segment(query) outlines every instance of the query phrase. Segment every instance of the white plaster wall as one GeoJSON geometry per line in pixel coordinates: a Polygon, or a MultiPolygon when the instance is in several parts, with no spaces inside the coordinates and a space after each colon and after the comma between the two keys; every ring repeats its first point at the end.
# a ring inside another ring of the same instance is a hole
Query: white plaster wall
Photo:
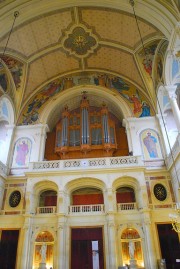
{"type": "MultiPolygon", "coordinates": [[[[131,144],[131,147],[128,148],[132,149],[134,157],[135,156],[140,156],[142,155],[142,151],[140,138],[140,134],[143,130],[148,129],[152,129],[156,131],[159,135],[160,141],[162,140],[161,131],[160,131],[158,122],[156,118],[157,117],[145,117],[141,118],[128,118],[125,120],[123,120],[123,125],[126,126],[126,132],[130,133],[128,135],[129,139],[128,144],[131,144]]],[[[161,144],[162,152],[163,150],[162,154],[163,156],[164,152],[163,144],[161,144]]]]}
{"type": "Polygon", "coordinates": [[[45,124],[46,125],[40,124],[36,125],[20,126],[18,126],[16,127],[14,131],[14,135],[11,147],[10,149],[11,155],[10,154],[11,164],[12,164],[14,150],[15,144],[17,140],[23,137],[29,138],[31,140],[32,144],[30,159],[30,162],[33,162],[42,161],[44,157],[45,144],[46,138],[46,133],[48,130],[48,126],[45,124]]]}

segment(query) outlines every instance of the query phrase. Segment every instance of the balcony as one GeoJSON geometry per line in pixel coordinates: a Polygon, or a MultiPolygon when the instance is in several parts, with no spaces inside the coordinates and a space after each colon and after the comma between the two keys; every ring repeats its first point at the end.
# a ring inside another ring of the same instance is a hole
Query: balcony
{"type": "Polygon", "coordinates": [[[104,213],[104,205],[102,204],[94,204],[92,205],[73,205],[69,206],[69,214],[81,214],[88,213],[92,214],[97,213],[104,213]]]}
{"type": "Polygon", "coordinates": [[[137,204],[135,203],[119,203],[118,202],[117,207],[118,212],[124,211],[137,210],[138,208],[137,209],[137,204]]]}
{"type": "Polygon", "coordinates": [[[124,156],[122,157],[111,157],[101,158],[81,159],[62,160],[58,161],[51,161],[33,162],[29,164],[29,168],[28,170],[29,172],[48,171],[67,171],[74,170],[91,169],[89,170],[96,169],[105,169],[114,168],[137,167],[144,166],[144,165],[141,159],[141,156],[124,156]]]}
{"type": "Polygon", "coordinates": [[[56,213],[56,206],[49,206],[45,207],[37,207],[37,214],[52,214],[56,213]]]}

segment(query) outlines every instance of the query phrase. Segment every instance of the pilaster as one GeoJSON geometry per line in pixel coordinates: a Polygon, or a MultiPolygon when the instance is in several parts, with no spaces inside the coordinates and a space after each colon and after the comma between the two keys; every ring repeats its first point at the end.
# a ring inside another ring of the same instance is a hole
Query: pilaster
{"type": "Polygon", "coordinates": [[[179,132],[180,132],[180,112],[177,102],[177,97],[176,92],[177,86],[175,85],[171,85],[169,86],[165,86],[169,99],[173,113],[176,124],[179,132]]]}

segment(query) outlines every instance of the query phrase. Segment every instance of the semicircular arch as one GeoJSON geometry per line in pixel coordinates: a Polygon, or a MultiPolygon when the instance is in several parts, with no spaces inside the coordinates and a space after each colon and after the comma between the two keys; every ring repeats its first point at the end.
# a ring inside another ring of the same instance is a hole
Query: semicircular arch
{"type": "Polygon", "coordinates": [[[135,191],[139,189],[139,183],[137,179],[132,177],[126,176],[127,177],[122,177],[118,178],[114,181],[112,185],[113,189],[115,189],[115,190],[121,187],[125,187],[124,186],[133,188],[135,191]]]}
{"type": "Polygon", "coordinates": [[[102,191],[105,190],[105,183],[100,180],[96,178],[89,178],[91,177],[86,178],[82,177],[82,178],[75,179],[70,182],[68,182],[65,186],[66,192],[69,193],[69,194],[78,189],[87,187],[96,188],[102,190],[102,191]]]}
{"type": "MultiPolygon", "coordinates": [[[[105,102],[110,110],[110,112],[112,108],[112,112],[118,118],[122,120],[123,118],[132,117],[132,112],[130,108],[120,95],[118,93],[101,86],[92,86],[85,85],[87,86],[76,86],[72,88],[66,90],[65,92],[61,92],[57,98],[56,99],[52,99],[42,112],[39,120],[42,122],[47,123],[50,129],[55,126],[52,126],[52,118],[54,125],[58,120],[62,110],[66,104],[70,104],[70,106],[76,108],[76,105],[77,101],[76,97],[80,99],[82,94],[82,90],[87,92],[88,99],[93,97],[92,101],[98,101],[99,99],[99,103],[105,101],[105,102]]],[[[78,104],[79,106],[79,101],[78,104]]]]}
{"type": "Polygon", "coordinates": [[[55,182],[48,180],[45,180],[41,181],[37,183],[33,186],[34,193],[37,195],[43,191],[49,190],[53,190],[57,192],[58,192],[58,186],[55,182]]]}

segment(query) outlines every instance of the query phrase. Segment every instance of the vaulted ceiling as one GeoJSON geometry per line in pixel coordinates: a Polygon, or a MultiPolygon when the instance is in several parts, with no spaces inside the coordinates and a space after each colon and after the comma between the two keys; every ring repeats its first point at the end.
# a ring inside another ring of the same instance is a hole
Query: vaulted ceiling
{"type": "MultiPolygon", "coordinates": [[[[13,1],[7,0],[0,0],[0,50],[3,66],[9,69],[14,81],[9,78],[7,87],[12,88],[6,91],[11,95],[14,100],[17,120],[29,103],[37,94],[54,80],[60,79],[62,84],[62,79],[86,77],[90,74],[94,76],[104,75],[114,77],[118,77],[122,79],[139,90],[151,104],[155,109],[155,103],[154,84],[152,79],[157,80],[156,74],[157,70],[155,64],[153,67],[155,71],[148,69],[145,61],[151,60],[151,64],[148,67],[152,68],[153,61],[153,57],[157,57],[157,47],[161,53],[162,66],[165,57],[165,53],[172,30],[178,20],[179,13],[178,8],[178,1],[135,0],[134,9],[128,0],[85,1],[31,0],[19,0],[13,1]],[[16,18],[13,12],[18,11],[19,15],[16,18]],[[143,45],[147,52],[148,58],[144,53],[143,45]]],[[[163,74],[159,79],[163,80],[163,74]]],[[[155,80],[155,85],[159,82],[155,80]]]]}

